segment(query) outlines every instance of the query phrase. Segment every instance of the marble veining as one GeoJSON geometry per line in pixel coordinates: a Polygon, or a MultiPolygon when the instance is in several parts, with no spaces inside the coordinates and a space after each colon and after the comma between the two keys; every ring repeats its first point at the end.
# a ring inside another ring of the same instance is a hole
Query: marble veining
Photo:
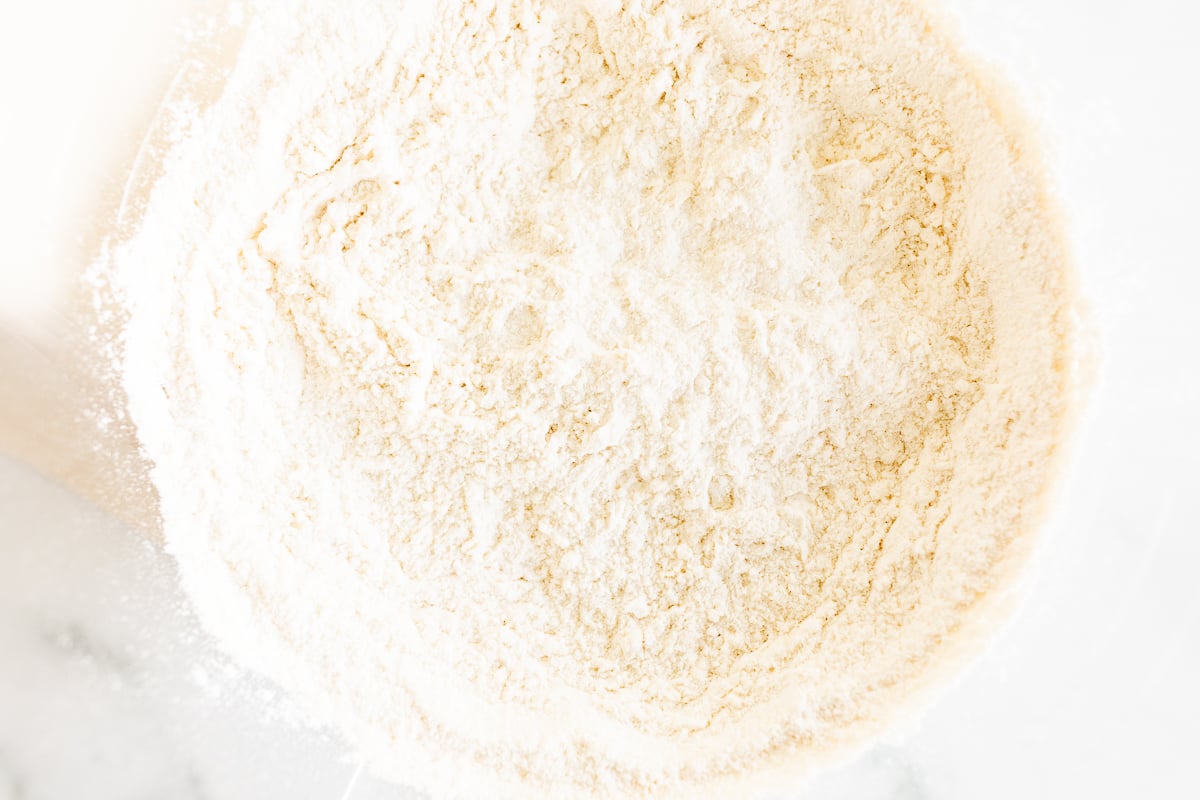
{"type": "Polygon", "coordinates": [[[76,661],[87,667],[109,675],[121,683],[131,682],[137,679],[133,664],[128,656],[119,649],[102,640],[94,638],[82,622],[74,620],[56,624],[47,624],[42,627],[40,641],[47,646],[57,651],[65,660],[76,661]]]}

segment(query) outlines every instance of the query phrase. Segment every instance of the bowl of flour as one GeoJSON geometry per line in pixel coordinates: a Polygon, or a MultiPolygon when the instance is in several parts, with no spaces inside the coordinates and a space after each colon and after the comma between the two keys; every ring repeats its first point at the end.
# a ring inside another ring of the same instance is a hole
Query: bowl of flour
{"type": "Polygon", "coordinates": [[[1032,142],[1003,93],[977,71],[923,6],[897,0],[774,2],[307,2],[250,7],[240,48],[214,99],[178,121],[145,198],[95,274],[121,322],[116,368],[158,498],[162,533],[200,618],[233,657],[279,683],[315,721],[338,728],[372,772],[444,797],[677,797],[754,795],[845,755],[928,698],[1001,620],[1047,504],[1075,406],[1075,298],[1072,275],[1032,142]]]}

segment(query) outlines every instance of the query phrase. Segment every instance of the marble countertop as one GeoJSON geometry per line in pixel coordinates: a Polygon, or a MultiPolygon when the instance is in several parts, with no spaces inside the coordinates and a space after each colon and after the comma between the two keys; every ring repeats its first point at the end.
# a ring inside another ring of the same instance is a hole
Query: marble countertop
{"type": "MultiPolygon", "coordinates": [[[[1009,800],[1015,798],[1195,797],[1200,728],[1200,517],[1197,513],[1200,387],[1199,259],[1194,244],[1200,166],[1192,140],[1197,121],[1192,83],[1200,71],[1192,36],[1200,17],[1188,3],[1153,0],[1131,5],[1103,2],[949,0],[973,48],[1005,67],[1055,143],[1052,160],[1098,332],[1100,371],[1078,439],[1076,459],[1028,577],[1024,603],[990,648],[923,716],[894,731],[856,759],[785,795],[818,800],[1009,800]]],[[[0,800],[250,800],[398,800],[416,795],[361,774],[334,734],[307,730],[274,687],[230,664],[199,629],[176,582],[173,563],[156,544],[23,465],[0,455],[0,800]]]]}

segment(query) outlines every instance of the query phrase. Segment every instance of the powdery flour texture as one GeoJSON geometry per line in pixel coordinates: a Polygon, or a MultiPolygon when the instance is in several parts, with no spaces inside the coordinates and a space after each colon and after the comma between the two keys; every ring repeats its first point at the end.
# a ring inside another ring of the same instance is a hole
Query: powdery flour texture
{"type": "Polygon", "coordinates": [[[166,539],[202,618],[234,654],[289,688],[317,718],[335,723],[375,772],[445,796],[567,797],[740,795],[802,772],[868,737],[971,645],[1028,547],[1069,412],[1072,298],[1062,250],[1042,201],[1039,177],[997,105],[922,11],[898,0],[305,3],[259,6],[223,93],[169,154],[137,231],[112,261],[128,313],[122,375],[159,495],[166,539]]]}

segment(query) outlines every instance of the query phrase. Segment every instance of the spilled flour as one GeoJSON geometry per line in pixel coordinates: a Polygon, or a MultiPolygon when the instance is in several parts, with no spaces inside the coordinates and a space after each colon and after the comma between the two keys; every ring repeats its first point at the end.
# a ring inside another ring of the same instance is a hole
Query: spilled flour
{"type": "Polygon", "coordinates": [[[443,796],[634,797],[750,791],[864,740],[969,645],[1028,547],[1069,409],[1071,300],[1063,254],[1041,202],[1039,180],[990,97],[922,13],[899,0],[470,2],[309,2],[259,7],[223,94],[170,153],[135,236],[116,251],[111,268],[127,309],[123,382],[161,500],[165,536],[202,618],[237,657],[266,672],[346,735],[376,772],[443,796]]]}

